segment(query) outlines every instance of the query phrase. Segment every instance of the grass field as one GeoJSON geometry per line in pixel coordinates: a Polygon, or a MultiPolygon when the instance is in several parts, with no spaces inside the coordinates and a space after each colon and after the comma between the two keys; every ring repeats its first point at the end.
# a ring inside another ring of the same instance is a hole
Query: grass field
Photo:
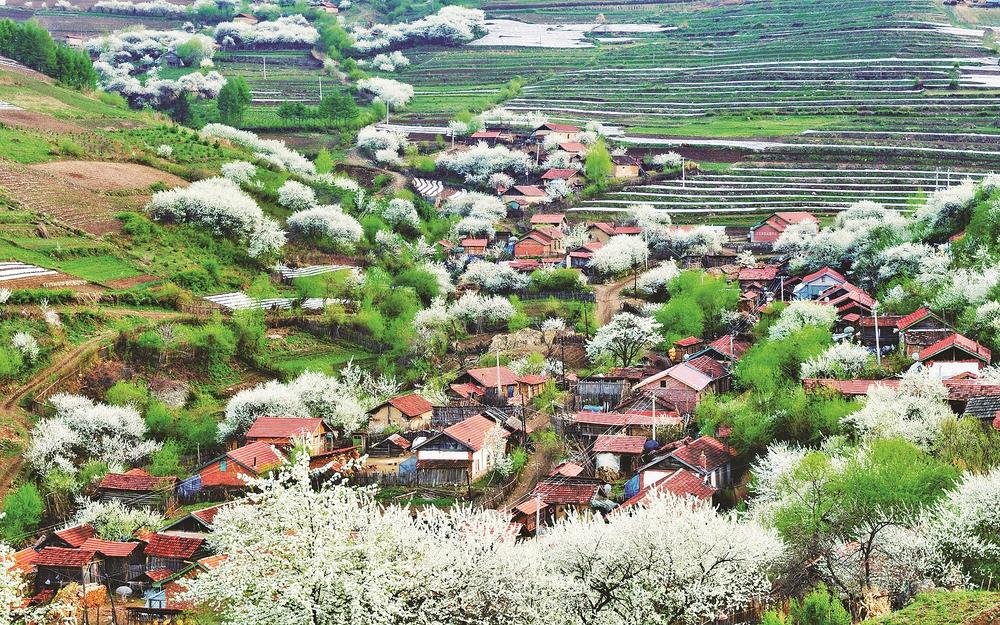
{"type": "Polygon", "coordinates": [[[351,345],[326,341],[305,333],[293,333],[271,341],[268,356],[274,366],[286,373],[289,377],[293,377],[307,370],[332,374],[338,371],[349,362],[360,364],[371,362],[376,356],[351,345]]]}
{"type": "Polygon", "coordinates": [[[987,619],[980,621],[974,619],[990,609],[999,610],[992,618],[1000,620],[1000,593],[976,591],[937,591],[920,594],[912,604],[902,610],[886,616],[866,621],[861,625],[973,625],[990,625],[998,620],[987,619]]]}

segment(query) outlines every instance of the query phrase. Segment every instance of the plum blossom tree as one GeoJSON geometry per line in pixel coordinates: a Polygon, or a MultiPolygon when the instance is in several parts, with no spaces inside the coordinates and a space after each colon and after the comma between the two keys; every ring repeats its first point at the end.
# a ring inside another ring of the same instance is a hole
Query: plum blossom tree
{"type": "Polygon", "coordinates": [[[24,613],[23,606],[28,589],[25,577],[16,566],[13,549],[5,543],[0,542],[0,625],[13,625],[19,622],[24,613]]]}
{"type": "Polygon", "coordinates": [[[60,393],[49,399],[54,409],[54,416],[39,421],[32,431],[32,441],[26,453],[26,459],[37,472],[44,475],[55,469],[75,474],[77,463],[87,459],[98,460],[114,467],[123,468],[145,458],[160,448],[159,443],[144,440],[147,431],[145,421],[134,406],[114,406],[96,403],[83,396],[60,393]]]}
{"type": "Polygon", "coordinates": [[[316,174],[316,169],[314,163],[298,152],[289,148],[283,141],[272,139],[262,139],[252,132],[238,129],[223,124],[211,123],[204,126],[200,131],[201,136],[227,140],[252,150],[255,159],[261,160],[282,171],[287,171],[305,176],[312,176],[316,174]]]}
{"type": "Polygon", "coordinates": [[[438,157],[436,163],[439,168],[464,176],[465,180],[470,184],[485,185],[494,173],[506,173],[515,177],[527,174],[531,167],[531,159],[528,154],[499,145],[491,147],[482,142],[462,152],[446,153],[438,157]]]}
{"type": "Polygon", "coordinates": [[[144,528],[151,531],[159,530],[166,522],[163,516],[147,507],[140,508],[128,506],[119,501],[99,501],[83,499],[72,520],[71,525],[92,525],[98,538],[113,541],[127,541],[134,538],[136,531],[144,528]]]}
{"type": "Polygon", "coordinates": [[[399,153],[409,144],[405,134],[397,131],[377,129],[372,125],[359,130],[357,137],[357,146],[361,151],[374,159],[377,163],[400,163],[399,153]]]}
{"type": "Polygon", "coordinates": [[[273,380],[236,394],[227,404],[223,421],[219,426],[218,439],[224,441],[242,435],[259,416],[323,418],[331,427],[350,432],[358,430],[367,420],[367,411],[399,389],[394,380],[366,373],[355,367],[349,366],[342,369],[339,377],[329,376],[321,373],[306,371],[287,384],[273,380]]]}
{"type": "Polygon", "coordinates": [[[483,11],[456,6],[447,6],[440,9],[437,13],[409,23],[391,24],[377,24],[368,28],[356,27],[351,30],[354,41],[353,48],[360,52],[371,52],[405,44],[425,42],[447,45],[457,45],[471,41],[485,32],[485,15],[483,11]]]}
{"type": "Polygon", "coordinates": [[[453,228],[453,233],[455,237],[482,235],[491,240],[495,235],[494,221],[489,219],[478,217],[470,216],[463,218],[457,222],[453,228]]]}
{"type": "Polygon", "coordinates": [[[557,180],[551,180],[545,184],[545,189],[546,195],[555,200],[564,198],[572,194],[572,189],[566,180],[559,179],[557,180]]]}
{"type": "Polygon", "coordinates": [[[306,185],[294,180],[287,180],[278,190],[278,203],[286,208],[295,211],[301,211],[315,206],[317,201],[315,191],[306,185]]]}
{"type": "Polygon", "coordinates": [[[502,172],[497,172],[490,176],[487,185],[493,189],[509,189],[514,186],[515,182],[514,177],[502,172]]]}
{"type": "Polygon", "coordinates": [[[952,576],[952,572],[956,567],[976,585],[985,586],[991,578],[995,578],[1000,567],[1000,483],[1000,468],[995,468],[991,472],[981,475],[966,473],[959,484],[944,497],[926,516],[925,524],[929,543],[932,548],[933,567],[939,577],[947,578],[952,576]]]}
{"type": "Polygon", "coordinates": [[[618,313],[605,325],[600,328],[592,339],[587,343],[586,350],[589,359],[594,361],[606,354],[622,366],[629,366],[645,350],[660,342],[662,338],[659,332],[661,324],[653,318],[640,316],[629,313],[618,313]]]}
{"type": "Polygon", "coordinates": [[[831,328],[837,317],[837,309],[825,304],[808,300],[797,300],[781,311],[778,319],[770,328],[769,335],[770,339],[782,339],[807,326],[815,326],[823,328],[831,328]]]}
{"type": "Polygon", "coordinates": [[[641,274],[638,278],[636,287],[639,291],[648,295],[656,294],[664,290],[668,282],[680,275],[680,271],[674,261],[667,261],[641,274]]]}
{"type": "Polygon", "coordinates": [[[942,424],[946,421],[956,419],[947,402],[948,392],[941,380],[922,372],[912,372],[905,374],[895,389],[883,384],[876,384],[869,388],[863,408],[842,418],[842,422],[856,430],[864,440],[880,438],[900,437],[926,450],[932,449],[941,432],[942,424]]]}
{"type": "Polygon", "coordinates": [[[493,327],[509,321],[514,315],[516,311],[508,298],[500,296],[481,295],[473,292],[466,292],[448,308],[449,315],[480,333],[486,327],[493,327]]]}
{"type": "Polygon", "coordinates": [[[506,217],[507,211],[501,199],[495,196],[473,191],[461,191],[452,196],[444,203],[444,213],[489,220],[492,223],[506,217]]]}
{"type": "Polygon", "coordinates": [[[845,341],[831,345],[823,353],[808,360],[801,365],[801,378],[826,378],[849,379],[858,377],[872,359],[872,355],[867,348],[858,344],[845,341]]]}
{"type": "Polygon", "coordinates": [[[247,184],[256,176],[257,170],[256,166],[250,162],[238,160],[223,164],[220,168],[221,175],[226,178],[239,185],[247,184]]]}
{"type": "Polygon", "coordinates": [[[313,45],[319,40],[319,32],[300,14],[296,14],[279,18],[269,21],[261,21],[255,24],[251,24],[243,22],[223,22],[216,25],[213,34],[215,41],[219,43],[225,48],[230,48],[254,45],[283,44],[313,45]]]}
{"type": "Polygon", "coordinates": [[[378,77],[372,77],[358,81],[357,86],[359,90],[367,92],[386,104],[387,108],[396,109],[402,108],[413,98],[414,90],[412,86],[395,80],[378,77]]]}
{"type": "Polygon", "coordinates": [[[196,181],[188,187],[156,192],[145,209],[155,218],[179,222],[192,222],[208,227],[215,233],[234,236],[247,245],[247,254],[252,257],[266,256],[277,253],[285,244],[285,234],[276,221],[266,215],[252,198],[241,190],[237,184],[228,179],[219,177],[196,181]]]}
{"type": "Polygon", "coordinates": [[[11,344],[24,358],[27,362],[32,363],[36,361],[40,353],[40,348],[36,339],[28,332],[21,331],[15,333],[11,338],[11,344]]]}
{"type": "Polygon", "coordinates": [[[530,280],[528,276],[514,269],[508,265],[480,260],[470,264],[459,280],[463,283],[475,285],[481,290],[487,293],[508,293],[526,288],[530,280]]]}
{"type": "Polygon", "coordinates": [[[624,235],[617,235],[610,238],[606,244],[595,252],[588,264],[602,275],[621,275],[631,270],[635,270],[641,267],[648,261],[649,251],[645,241],[640,236],[624,235]]]}
{"type": "Polygon", "coordinates": [[[381,211],[382,218],[394,229],[417,230],[420,225],[420,218],[413,202],[400,198],[396,198],[389,201],[381,211]]]}
{"type": "Polygon", "coordinates": [[[288,218],[287,225],[291,233],[302,238],[327,238],[338,248],[347,251],[351,250],[362,238],[364,234],[362,226],[353,216],[343,212],[340,206],[334,205],[322,205],[297,212],[288,218]]]}
{"type": "Polygon", "coordinates": [[[929,236],[935,233],[951,232],[956,225],[956,221],[970,208],[976,195],[976,186],[970,179],[966,179],[961,184],[936,191],[929,196],[923,205],[917,208],[913,216],[914,224],[919,236],[929,236]]]}

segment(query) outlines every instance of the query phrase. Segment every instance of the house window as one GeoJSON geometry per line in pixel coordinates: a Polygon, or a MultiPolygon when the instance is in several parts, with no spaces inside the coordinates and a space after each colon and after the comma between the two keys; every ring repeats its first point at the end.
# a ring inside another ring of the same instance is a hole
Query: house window
{"type": "Polygon", "coordinates": [[[220,462],[219,468],[220,472],[226,472],[227,470],[228,463],[227,459],[222,459],[220,462]]]}

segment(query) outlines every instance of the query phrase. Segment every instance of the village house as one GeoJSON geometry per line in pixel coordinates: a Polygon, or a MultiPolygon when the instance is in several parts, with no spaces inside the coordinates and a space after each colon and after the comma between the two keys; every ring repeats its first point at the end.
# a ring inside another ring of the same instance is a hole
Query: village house
{"type": "Polygon", "coordinates": [[[817,218],[808,212],[798,211],[776,212],[762,222],[750,228],[749,239],[751,243],[762,243],[773,244],[789,226],[801,224],[809,225],[818,232],[819,223],[817,218]]]}
{"type": "Polygon", "coordinates": [[[370,418],[368,429],[373,432],[381,431],[393,425],[403,431],[421,430],[430,427],[433,413],[433,406],[423,397],[415,393],[411,393],[391,398],[369,412],[370,418]]]}
{"type": "Polygon", "coordinates": [[[739,270],[737,277],[741,291],[746,291],[750,289],[762,290],[768,288],[771,284],[779,275],[780,267],[776,265],[765,265],[761,267],[744,267],[739,270]]]}
{"type": "Polygon", "coordinates": [[[369,446],[367,451],[369,456],[373,458],[393,458],[409,454],[412,447],[412,442],[401,434],[393,433],[377,443],[369,446]]]}
{"type": "Polygon", "coordinates": [[[537,395],[543,391],[545,385],[550,379],[547,375],[535,374],[527,374],[516,377],[517,387],[517,392],[520,396],[522,402],[529,402],[537,395]]]}
{"type": "Polygon", "coordinates": [[[649,412],[596,412],[585,410],[574,413],[571,418],[571,422],[579,436],[583,438],[596,438],[602,435],[623,434],[629,436],[648,438],[655,438],[656,429],[676,428],[684,422],[676,410],[657,410],[655,416],[649,412]]]}
{"type": "Polygon", "coordinates": [[[639,159],[628,155],[613,155],[612,160],[613,168],[612,177],[616,179],[631,179],[638,178],[642,173],[641,163],[639,159]]]}
{"type": "Polygon", "coordinates": [[[564,233],[560,229],[553,227],[535,228],[515,243],[514,250],[514,256],[518,258],[540,258],[561,257],[565,254],[564,233]]]}
{"type": "Polygon", "coordinates": [[[169,534],[173,532],[182,532],[186,534],[199,533],[211,533],[215,515],[227,504],[220,504],[192,511],[185,515],[164,526],[160,533],[169,534]]]}
{"type": "Polygon", "coordinates": [[[875,301],[868,293],[847,281],[842,284],[832,286],[818,295],[817,299],[824,303],[835,307],[840,317],[848,315],[858,315],[859,320],[861,316],[871,314],[875,301]]]}
{"type": "Polygon", "coordinates": [[[463,238],[460,243],[465,254],[469,256],[480,257],[484,257],[490,240],[486,238],[475,238],[469,237],[467,238],[463,238]]]}
{"type": "Polygon", "coordinates": [[[552,200],[543,189],[534,185],[516,185],[502,195],[501,199],[506,204],[515,203],[522,209],[531,205],[548,203],[552,200]]]}
{"type": "Polygon", "coordinates": [[[498,367],[485,367],[469,369],[456,380],[456,385],[472,383],[482,391],[481,397],[499,397],[509,400],[513,399],[517,391],[517,375],[509,368],[502,365],[498,367]]]}
{"type": "Polygon", "coordinates": [[[426,485],[449,484],[462,484],[474,481],[493,470],[498,460],[502,458],[506,450],[506,443],[509,433],[494,421],[482,415],[474,415],[413,446],[417,454],[417,469],[418,483],[426,485]]]}
{"type": "Polygon", "coordinates": [[[728,334],[720,337],[709,343],[703,354],[714,358],[734,362],[740,359],[745,352],[749,349],[750,344],[733,334],[728,334]]]}
{"type": "Polygon", "coordinates": [[[263,443],[283,449],[291,449],[299,439],[305,441],[310,454],[318,454],[331,449],[335,435],[332,429],[320,418],[264,417],[257,418],[247,432],[245,438],[247,444],[258,443],[263,443]]]}
{"type": "Polygon", "coordinates": [[[692,414],[704,396],[711,393],[723,393],[729,390],[730,384],[729,371],[716,360],[707,355],[698,355],[644,379],[635,386],[633,391],[645,390],[665,399],[672,404],[683,414],[692,414]]]}
{"type": "Polygon", "coordinates": [[[963,416],[977,419],[981,421],[984,426],[991,427],[1000,430],[1000,393],[995,394],[983,395],[977,395],[969,398],[964,409],[963,416]]]}
{"type": "Polygon", "coordinates": [[[39,549],[50,546],[69,548],[79,548],[86,540],[95,536],[97,531],[89,524],[82,524],[69,527],[53,532],[45,537],[36,547],[39,549]]]}
{"type": "Polygon", "coordinates": [[[877,345],[879,349],[888,350],[894,349],[900,342],[900,334],[897,330],[897,323],[901,316],[879,314],[877,319],[878,325],[874,316],[859,316],[856,320],[845,317],[837,330],[841,332],[849,325],[854,328],[860,344],[874,351],[877,345]]]}
{"type": "Polygon", "coordinates": [[[84,551],[94,551],[100,558],[100,570],[102,579],[108,584],[115,587],[128,584],[132,580],[141,576],[144,571],[144,552],[142,543],[135,541],[129,542],[107,541],[95,537],[88,540],[79,548],[84,551]]]}
{"type": "Polygon", "coordinates": [[[258,19],[250,13],[238,13],[233,17],[231,21],[244,24],[251,25],[255,25],[258,23],[258,19]]]}
{"type": "Polygon", "coordinates": [[[835,286],[840,286],[848,281],[842,274],[829,267],[824,267],[801,278],[801,280],[795,287],[793,291],[795,299],[814,299],[821,293],[835,286]]]}
{"type": "Polygon", "coordinates": [[[123,473],[109,473],[104,476],[98,486],[96,494],[99,501],[106,502],[117,501],[126,506],[140,508],[148,508],[161,511],[167,511],[174,503],[174,488],[177,481],[177,477],[156,477],[152,476],[142,469],[133,469],[123,473]]]}
{"type": "Polygon", "coordinates": [[[146,566],[146,571],[153,571],[159,569],[167,569],[173,572],[181,570],[190,562],[208,554],[204,537],[182,536],[170,534],[157,533],[150,536],[145,548],[146,566]]]}
{"type": "Polygon", "coordinates": [[[499,143],[511,144],[515,139],[513,134],[498,130],[479,130],[469,135],[469,143],[472,144],[483,142],[492,147],[499,143]]]}
{"type": "Polygon", "coordinates": [[[582,185],[583,181],[579,173],[576,169],[568,169],[552,168],[542,174],[541,179],[545,182],[557,180],[564,180],[571,187],[577,187],[582,185]]]}
{"type": "Polygon", "coordinates": [[[674,341],[669,354],[671,361],[676,361],[699,352],[705,347],[705,340],[692,336],[691,336],[674,341]]]}
{"type": "Polygon", "coordinates": [[[930,371],[932,376],[940,378],[951,378],[964,373],[976,373],[983,368],[989,365],[991,361],[991,350],[975,341],[957,333],[953,334],[925,348],[918,352],[917,361],[930,371]]]}
{"type": "Polygon", "coordinates": [[[580,127],[572,125],[546,122],[534,130],[531,136],[535,141],[541,141],[550,136],[555,137],[560,143],[573,142],[579,142],[581,131],[580,127]]]}
{"type": "Polygon", "coordinates": [[[569,228],[565,213],[536,213],[530,217],[529,222],[532,228],[541,228],[543,227],[556,228],[564,232],[568,231],[569,228]]]}
{"type": "Polygon", "coordinates": [[[639,469],[640,473],[652,470],[672,471],[678,468],[686,469],[700,477],[703,482],[716,489],[727,488],[732,482],[732,461],[736,455],[735,451],[724,443],[710,436],[701,436],[695,439],[686,438],[666,445],[655,452],[654,458],[639,469]]]}
{"type": "Polygon", "coordinates": [[[685,468],[663,470],[654,468],[643,471],[632,477],[625,485],[625,500],[619,508],[623,510],[638,505],[647,505],[647,498],[655,492],[668,493],[678,497],[689,498],[700,500],[710,500],[718,490],[708,484],[697,474],[685,468]]]}
{"type": "Polygon", "coordinates": [[[587,146],[580,142],[575,141],[571,142],[564,142],[559,144],[559,148],[560,150],[569,154],[572,160],[580,161],[585,157],[587,150],[587,146]]]}
{"type": "Polygon", "coordinates": [[[224,496],[233,491],[241,492],[246,488],[247,480],[259,477],[285,462],[285,458],[273,445],[263,442],[254,442],[229,451],[205,464],[196,470],[195,474],[183,481],[179,487],[181,497],[192,498],[203,491],[210,491],[215,496],[224,496]]]}
{"type": "Polygon", "coordinates": [[[619,226],[606,222],[593,222],[587,228],[587,235],[589,241],[605,244],[611,237],[621,235],[636,235],[641,234],[641,228],[637,226],[619,226]]]}
{"type": "Polygon", "coordinates": [[[528,496],[529,500],[541,501],[546,505],[547,522],[557,522],[565,518],[572,513],[582,514],[590,512],[592,503],[597,496],[599,490],[604,483],[597,479],[578,476],[570,478],[562,477],[551,477],[544,479],[537,484],[528,496]]]}
{"type": "Polygon", "coordinates": [[[569,251],[567,255],[567,267],[585,270],[588,268],[594,253],[605,244],[598,241],[590,241],[569,251]]]}
{"type": "Polygon", "coordinates": [[[100,574],[101,558],[96,551],[70,548],[52,547],[44,547],[34,558],[33,564],[35,571],[35,592],[39,593],[58,589],[70,583],[89,584],[100,583],[101,579],[100,574]]]}
{"type": "Polygon", "coordinates": [[[910,314],[899,318],[896,324],[896,329],[900,335],[900,340],[903,344],[907,354],[913,355],[918,354],[924,348],[932,345],[950,336],[954,331],[949,324],[926,308],[922,307],[910,314]]]}
{"type": "Polygon", "coordinates": [[[646,443],[650,440],[643,436],[637,436],[602,434],[597,437],[591,447],[591,451],[595,458],[595,469],[598,475],[602,475],[602,470],[611,474],[612,479],[616,479],[621,475],[631,475],[635,469],[638,461],[646,451],[646,443]]]}
{"type": "Polygon", "coordinates": [[[179,611],[191,609],[195,605],[184,596],[188,588],[184,585],[184,580],[190,579],[216,568],[229,557],[224,554],[201,557],[177,571],[171,571],[165,568],[157,569],[147,572],[146,576],[150,581],[150,587],[144,592],[145,608],[169,612],[175,610],[179,611]]]}

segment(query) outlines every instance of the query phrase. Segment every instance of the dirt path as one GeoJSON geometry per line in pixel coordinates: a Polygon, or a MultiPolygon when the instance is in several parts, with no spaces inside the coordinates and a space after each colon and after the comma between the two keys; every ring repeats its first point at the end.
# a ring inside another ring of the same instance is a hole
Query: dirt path
{"type": "MultiPolygon", "coordinates": [[[[512,491],[498,508],[504,510],[517,503],[534,488],[535,484],[552,470],[551,461],[547,461],[542,452],[536,449],[529,457],[527,463],[519,475],[517,483],[512,491]]],[[[551,423],[551,416],[539,412],[529,419],[527,425],[529,431],[535,431],[545,427],[551,423]]]]}
{"type": "Polygon", "coordinates": [[[595,316],[599,325],[603,325],[609,322],[612,316],[620,310],[621,306],[621,301],[620,292],[635,279],[631,276],[627,276],[614,282],[595,286],[596,307],[595,316]]]}
{"type": "MultiPolygon", "coordinates": [[[[30,431],[34,424],[29,414],[20,406],[20,402],[30,394],[44,388],[57,380],[63,380],[75,374],[78,363],[91,355],[114,336],[115,331],[107,331],[95,336],[65,352],[47,367],[37,373],[24,384],[14,389],[0,404],[0,414],[8,418],[23,430],[30,431]]],[[[6,494],[22,466],[24,451],[0,463],[0,499],[6,494]]]]}

